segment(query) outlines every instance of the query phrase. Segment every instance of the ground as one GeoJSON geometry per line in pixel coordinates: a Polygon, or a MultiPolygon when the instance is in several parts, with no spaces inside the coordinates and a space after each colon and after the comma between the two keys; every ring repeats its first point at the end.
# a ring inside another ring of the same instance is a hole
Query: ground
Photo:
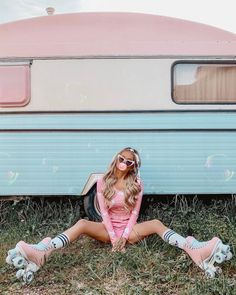
{"type": "Polygon", "coordinates": [[[183,235],[193,234],[198,240],[207,240],[216,235],[220,237],[224,243],[229,243],[234,256],[232,260],[226,262],[222,265],[223,273],[214,279],[207,279],[201,271],[182,250],[175,248],[164,242],[157,236],[152,236],[137,244],[128,246],[125,253],[111,253],[111,245],[101,243],[84,236],[68,247],[53,253],[46,265],[36,273],[34,281],[29,285],[25,285],[15,277],[15,269],[5,263],[6,253],[21,239],[31,243],[37,242],[46,236],[54,236],[70,226],[80,218],[84,218],[84,214],[81,201],[73,201],[66,199],[58,201],[32,199],[19,202],[12,202],[0,201],[0,294],[48,294],[113,294],[157,294],[174,295],[223,294],[227,295],[236,294],[236,261],[235,256],[236,234],[236,197],[232,196],[225,200],[214,199],[206,204],[195,197],[191,200],[187,200],[184,196],[177,196],[162,203],[155,199],[143,213],[139,221],[155,218],[162,220],[166,225],[183,235]]]}

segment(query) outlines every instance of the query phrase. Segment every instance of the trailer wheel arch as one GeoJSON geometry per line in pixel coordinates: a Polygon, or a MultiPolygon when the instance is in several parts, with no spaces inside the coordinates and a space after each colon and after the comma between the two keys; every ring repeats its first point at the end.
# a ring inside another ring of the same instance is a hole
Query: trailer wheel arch
{"type": "Polygon", "coordinates": [[[86,214],[89,219],[89,220],[96,221],[100,221],[102,220],[99,206],[97,198],[97,194],[96,185],[95,183],[93,186],[85,196],[84,199],[84,209],[86,214]]]}

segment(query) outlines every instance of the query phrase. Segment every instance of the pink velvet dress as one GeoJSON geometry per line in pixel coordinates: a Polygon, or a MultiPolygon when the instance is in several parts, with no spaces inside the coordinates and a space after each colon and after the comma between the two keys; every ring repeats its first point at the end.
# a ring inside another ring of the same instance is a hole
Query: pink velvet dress
{"type": "Polygon", "coordinates": [[[133,228],[136,223],[139,213],[143,194],[143,186],[140,181],[141,188],[141,192],[136,196],[136,202],[134,207],[131,211],[127,211],[127,210],[124,206],[124,192],[115,189],[115,193],[108,208],[106,205],[103,194],[102,195],[103,185],[103,180],[102,178],[97,181],[97,196],[103,221],[102,221],[109,235],[112,245],[120,237],[128,238],[133,228]]]}

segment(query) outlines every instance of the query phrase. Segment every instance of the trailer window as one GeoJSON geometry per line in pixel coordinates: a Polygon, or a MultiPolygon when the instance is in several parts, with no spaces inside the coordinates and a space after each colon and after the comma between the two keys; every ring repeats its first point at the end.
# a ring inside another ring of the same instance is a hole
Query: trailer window
{"type": "Polygon", "coordinates": [[[172,96],[173,100],[177,103],[184,103],[188,104],[193,103],[216,103],[236,103],[236,64],[208,64],[204,63],[200,64],[184,63],[178,63],[174,66],[172,74],[173,75],[172,84],[172,96]]]}
{"type": "Polygon", "coordinates": [[[22,106],[26,105],[29,101],[30,97],[30,76],[29,65],[3,65],[5,66],[0,65],[0,107],[13,107],[22,106]]]}

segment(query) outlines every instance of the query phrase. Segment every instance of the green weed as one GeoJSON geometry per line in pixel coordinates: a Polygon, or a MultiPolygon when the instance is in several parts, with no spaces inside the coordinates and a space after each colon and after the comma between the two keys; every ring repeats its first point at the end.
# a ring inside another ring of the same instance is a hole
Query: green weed
{"type": "Polygon", "coordinates": [[[16,203],[1,201],[0,207],[0,294],[7,294],[113,294],[127,294],[196,295],[201,294],[228,295],[235,294],[236,270],[235,248],[236,242],[236,198],[234,194],[229,200],[213,200],[207,204],[195,197],[191,199],[179,195],[164,202],[153,203],[141,216],[139,221],[154,219],[159,219],[167,225],[184,236],[191,234],[200,240],[206,240],[215,235],[220,237],[223,241],[230,244],[234,255],[233,259],[223,264],[223,274],[211,280],[205,278],[204,274],[190,259],[184,252],[163,242],[158,236],[151,236],[134,245],[128,245],[125,253],[112,253],[110,245],[98,242],[84,236],[68,247],[53,253],[46,265],[36,273],[36,279],[29,285],[24,285],[15,278],[15,270],[5,263],[6,252],[11,248],[21,239],[31,243],[37,242],[45,236],[54,236],[72,225],[80,218],[84,217],[82,205],[82,200],[74,201],[66,199],[57,201],[49,200],[30,199],[16,203]]]}

